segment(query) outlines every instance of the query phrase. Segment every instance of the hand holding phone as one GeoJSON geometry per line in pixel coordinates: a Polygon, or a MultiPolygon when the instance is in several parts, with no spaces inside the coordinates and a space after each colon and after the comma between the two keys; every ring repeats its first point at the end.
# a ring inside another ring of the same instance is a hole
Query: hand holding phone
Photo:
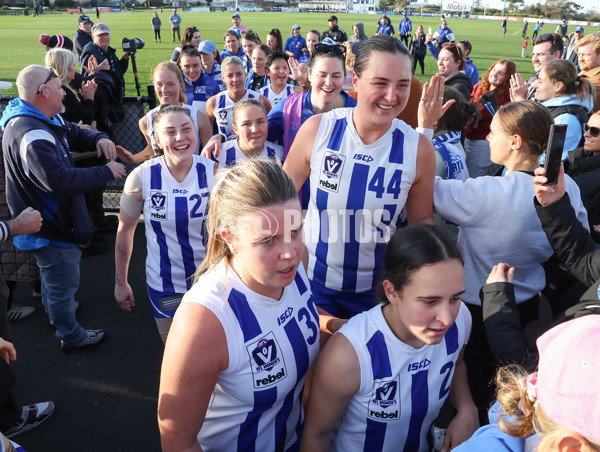
{"type": "Polygon", "coordinates": [[[545,175],[547,179],[547,182],[541,185],[554,185],[557,183],[560,171],[560,167],[566,135],[567,125],[561,124],[554,124],[551,126],[547,149],[543,167],[546,171],[545,175]]]}

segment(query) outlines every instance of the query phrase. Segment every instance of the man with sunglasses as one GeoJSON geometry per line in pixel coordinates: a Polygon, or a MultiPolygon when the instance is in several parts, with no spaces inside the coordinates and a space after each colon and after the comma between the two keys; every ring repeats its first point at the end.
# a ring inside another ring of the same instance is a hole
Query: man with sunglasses
{"type": "Polygon", "coordinates": [[[323,32],[322,37],[321,35],[322,40],[329,38],[339,44],[343,44],[345,42],[349,40],[345,31],[338,27],[338,21],[337,16],[333,15],[328,18],[328,29],[323,32]]]}
{"type": "Polygon", "coordinates": [[[13,242],[16,248],[33,252],[40,270],[43,303],[54,325],[64,353],[72,352],[101,343],[105,334],[103,330],[85,330],[76,321],[74,295],[79,285],[79,263],[81,256],[80,246],[85,246],[92,236],[93,228],[86,206],[83,193],[103,187],[114,178],[123,178],[126,173],[124,166],[114,161],[116,157],[116,147],[104,133],[85,129],[63,120],[60,115],[63,110],[62,100],[65,94],[56,70],[37,65],[29,65],[19,73],[16,82],[20,98],[12,100],[4,111],[0,126],[4,130],[3,147],[6,169],[6,194],[9,207],[12,213],[22,212],[28,206],[42,212],[43,220],[40,232],[17,236],[13,242]],[[71,152],[84,152],[94,150],[111,161],[106,165],[87,168],[75,168],[71,152]]]}

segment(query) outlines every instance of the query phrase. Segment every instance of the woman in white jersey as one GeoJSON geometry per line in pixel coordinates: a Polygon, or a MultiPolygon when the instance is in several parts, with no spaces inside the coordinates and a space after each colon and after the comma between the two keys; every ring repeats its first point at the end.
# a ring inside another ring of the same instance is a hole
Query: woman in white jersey
{"type": "Polygon", "coordinates": [[[462,353],[470,333],[471,317],[461,298],[464,288],[462,259],[454,241],[439,226],[420,224],[397,230],[385,249],[382,280],[378,288],[379,305],[354,317],[330,339],[319,357],[312,380],[301,452],[333,451],[348,452],[368,450],[374,452],[403,451],[424,452],[433,450],[431,432],[433,423],[448,396],[458,413],[447,428],[443,450],[449,450],[469,438],[478,426],[477,410],[470,395],[462,353]]]}
{"type": "MultiPolygon", "coordinates": [[[[432,201],[435,161],[432,143],[396,117],[404,109],[410,92],[411,74],[410,57],[405,47],[389,36],[379,35],[368,39],[359,49],[354,68],[353,84],[358,94],[358,105],[353,108],[340,108],[309,118],[300,128],[283,167],[293,179],[298,190],[308,178],[310,182],[310,197],[306,219],[305,241],[309,254],[308,274],[319,306],[334,316],[347,318],[374,306],[374,290],[381,270],[383,251],[390,236],[406,218],[409,224],[425,221],[433,222],[432,201]]],[[[425,93],[423,101],[430,102],[433,93],[425,93]]],[[[443,96],[434,100],[441,108],[443,96]]]]}
{"type": "MultiPolygon", "coordinates": [[[[156,140],[155,134],[154,119],[159,110],[170,105],[176,105],[189,110],[197,136],[194,153],[198,155],[202,143],[207,143],[212,135],[212,130],[206,115],[194,107],[185,103],[184,84],[181,70],[174,62],[160,62],[153,71],[152,78],[160,105],[150,111],[139,120],[139,127],[147,142],[147,146],[141,152],[132,155],[125,152],[118,154],[123,159],[124,153],[126,163],[134,164],[142,162],[160,153],[156,140]]],[[[125,151],[121,147],[119,151],[125,151]]]]}
{"type": "Polygon", "coordinates": [[[191,286],[191,277],[204,258],[205,222],[207,215],[209,196],[212,188],[215,163],[205,158],[195,154],[197,135],[188,109],[181,106],[168,106],[156,114],[154,123],[156,143],[162,155],[145,162],[134,170],[127,178],[121,199],[121,208],[115,246],[115,298],[122,309],[129,311],[136,305],[132,289],[128,282],[128,268],[133,246],[134,233],[143,208],[147,242],[146,276],[149,297],[161,338],[165,342],[176,309],[181,297],[191,286]]]}
{"type": "Polygon", "coordinates": [[[267,141],[268,127],[268,123],[266,111],[263,104],[258,99],[245,99],[237,102],[233,109],[233,129],[237,136],[237,139],[229,140],[222,144],[219,156],[212,159],[219,163],[219,171],[251,158],[255,158],[270,159],[280,164],[283,156],[283,149],[282,147],[267,141]]]}
{"type": "Polygon", "coordinates": [[[260,100],[264,105],[267,112],[271,109],[271,104],[266,98],[255,91],[244,88],[246,73],[244,64],[238,57],[232,56],[224,59],[221,65],[221,74],[223,82],[227,85],[227,90],[219,93],[208,99],[206,106],[206,113],[211,124],[216,123],[215,127],[219,133],[229,138],[233,137],[235,133],[232,128],[233,120],[232,110],[235,103],[243,99],[252,98],[260,100]]]}
{"type": "Polygon", "coordinates": [[[319,321],[303,265],[302,214],[294,184],[277,163],[268,160],[252,159],[228,169],[219,178],[211,194],[207,254],[196,274],[196,282],[184,298],[175,318],[164,354],[159,395],[158,414],[163,451],[201,450],[206,451],[290,451],[298,449],[304,419],[301,403],[302,391],[308,371],[318,352],[319,344],[319,321]]]}

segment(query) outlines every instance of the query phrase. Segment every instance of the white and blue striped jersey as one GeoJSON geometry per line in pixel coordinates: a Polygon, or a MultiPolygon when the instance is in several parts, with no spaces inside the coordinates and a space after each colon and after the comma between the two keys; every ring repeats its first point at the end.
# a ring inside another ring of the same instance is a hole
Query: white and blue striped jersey
{"type": "MultiPolygon", "coordinates": [[[[227,90],[224,90],[216,95],[214,114],[215,119],[218,130],[218,132],[225,135],[229,138],[233,137],[236,135],[232,128],[233,122],[233,108],[236,103],[230,97],[227,90]]],[[[243,100],[248,98],[255,99],[260,99],[260,94],[255,91],[246,88],[246,94],[239,100],[243,100]]]]}
{"type": "Polygon", "coordinates": [[[426,345],[416,349],[399,340],[390,329],[383,315],[381,304],[354,317],[338,331],[347,338],[356,351],[360,366],[360,388],[348,404],[332,440],[331,451],[342,452],[364,451],[377,452],[392,452],[401,451],[424,452],[433,450],[432,425],[449,393],[457,361],[463,346],[467,343],[471,327],[471,316],[466,306],[462,302],[457,318],[440,343],[435,345],[426,345]]]}
{"type": "MultiPolygon", "coordinates": [[[[154,117],[161,107],[159,106],[151,110],[150,110],[146,116],[146,127],[147,133],[151,141],[151,145],[155,155],[159,153],[159,149],[156,141],[154,127],[154,117]]],[[[194,153],[199,155],[200,151],[201,142],[200,138],[198,125],[197,120],[198,110],[196,107],[183,103],[178,106],[188,109],[193,122],[193,124],[197,134],[197,141],[196,148],[194,153]]]]}
{"type": "MultiPolygon", "coordinates": [[[[185,293],[192,285],[191,278],[205,256],[205,240],[206,231],[205,222],[207,218],[210,192],[213,186],[215,162],[195,154],[193,164],[185,180],[180,183],[175,180],[167,168],[163,156],[148,160],[138,167],[129,177],[139,176],[142,182],[143,210],[147,243],[146,274],[147,284],[153,289],[166,295],[185,293]]],[[[152,306],[155,317],[171,317],[175,312],[163,313],[158,306],[152,306]]]]}
{"type": "MultiPolygon", "coordinates": [[[[250,158],[240,150],[238,139],[226,141],[222,144],[219,156],[213,159],[219,164],[218,173],[228,167],[236,165],[250,158]]],[[[255,157],[261,159],[269,159],[281,163],[283,156],[283,148],[268,141],[266,141],[260,154],[255,157]]]]}
{"type": "Polygon", "coordinates": [[[231,267],[223,261],[211,271],[203,275],[184,297],[182,301],[199,303],[211,310],[222,324],[227,340],[229,363],[228,368],[220,373],[209,404],[203,425],[198,434],[198,441],[204,451],[289,451],[298,449],[304,420],[301,402],[303,389],[307,374],[318,353],[319,345],[319,321],[306,274],[301,264],[293,283],[286,287],[279,301],[252,292],[240,279],[231,267]]]}
{"type": "Polygon", "coordinates": [[[353,124],[351,108],[340,108],[324,114],[316,137],[310,161],[310,199],[305,224],[305,243],[309,252],[308,276],[311,280],[330,289],[345,292],[363,292],[372,290],[379,280],[385,246],[396,229],[401,226],[405,216],[403,212],[409,190],[415,180],[419,134],[404,122],[395,119],[387,132],[373,144],[367,145],[363,143],[353,124]]]}
{"type": "Polygon", "coordinates": [[[265,97],[270,101],[272,108],[278,103],[288,97],[289,95],[294,93],[294,86],[287,84],[280,93],[275,93],[271,85],[261,88],[258,92],[265,97]]]}

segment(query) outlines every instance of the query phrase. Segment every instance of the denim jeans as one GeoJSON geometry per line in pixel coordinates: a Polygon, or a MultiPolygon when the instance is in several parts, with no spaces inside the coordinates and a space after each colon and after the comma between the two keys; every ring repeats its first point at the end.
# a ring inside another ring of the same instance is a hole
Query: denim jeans
{"type": "Polygon", "coordinates": [[[80,275],[79,265],[81,254],[79,247],[65,248],[59,248],[52,245],[33,251],[40,269],[42,301],[49,316],[56,327],[56,337],[63,339],[65,343],[72,345],[79,343],[86,337],[87,332],[78,324],[75,314],[75,308],[74,295],[78,288],[80,275]]]}

